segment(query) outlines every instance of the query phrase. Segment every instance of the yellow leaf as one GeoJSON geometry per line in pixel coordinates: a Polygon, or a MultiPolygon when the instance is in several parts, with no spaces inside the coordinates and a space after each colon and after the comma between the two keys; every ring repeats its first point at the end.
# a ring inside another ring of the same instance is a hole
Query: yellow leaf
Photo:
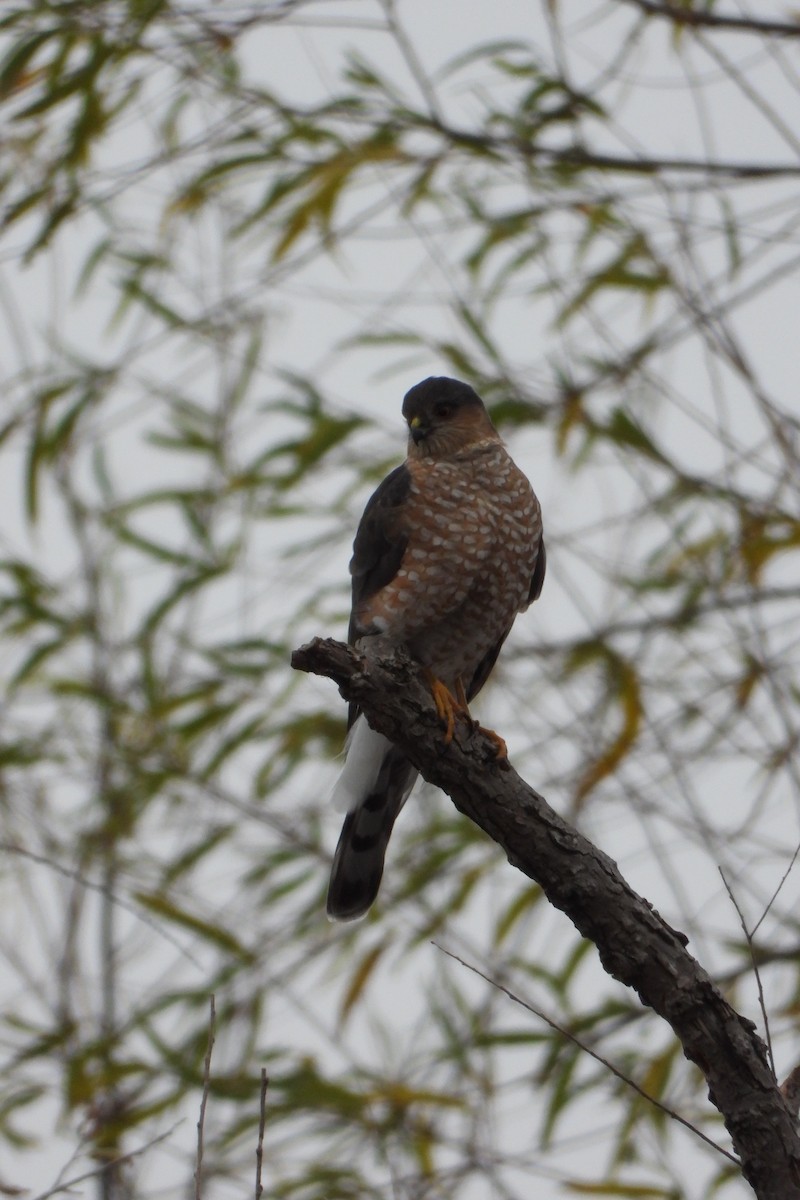
{"type": "Polygon", "coordinates": [[[583,396],[581,392],[568,391],[562,402],[562,414],[556,430],[556,450],[559,456],[564,455],[568,438],[571,431],[577,425],[585,424],[585,415],[583,407],[583,396]]]}
{"type": "Polygon", "coordinates": [[[580,804],[599,782],[614,772],[635,743],[640,729],[643,710],[639,680],[634,665],[603,643],[594,643],[589,647],[583,647],[578,652],[580,656],[572,665],[584,665],[593,659],[601,661],[605,669],[607,698],[618,705],[621,716],[621,726],[617,734],[600,754],[587,768],[578,783],[576,791],[576,805],[580,804]]]}
{"type": "Polygon", "coordinates": [[[353,974],[346,992],[343,998],[339,1013],[339,1024],[340,1028],[344,1025],[352,1010],[363,993],[371,975],[385,949],[385,943],[379,943],[366,952],[359,961],[353,974]]]}
{"type": "Polygon", "coordinates": [[[380,131],[374,137],[340,149],[331,157],[314,165],[306,174],[305,181],[307,191],[304,199],[292,212],[272,254],[273,263],[280,261],[296,241],[312,223],[317,222],[324,236],[330,234],[335,207],[345,186],[358,169],[365,164],[392,160],[405,161],[407,156],[384,131],[380,131]]]}

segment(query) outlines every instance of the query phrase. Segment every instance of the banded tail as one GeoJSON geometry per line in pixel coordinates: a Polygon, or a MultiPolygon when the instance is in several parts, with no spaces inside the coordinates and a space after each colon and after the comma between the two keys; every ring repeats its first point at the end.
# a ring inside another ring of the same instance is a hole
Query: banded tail
{"type": "Polygon", "coordinates": [[[352,920],[364,915],[376,898],[383,873],[385,853],[395,821],[417,778],[417,771],[390,741],[370,728],[363,715],[359,715],[348,736],[346,762],[332,796],[334,806],[347,812],[332,865],[327,902],[327,916],[336,921],[352,920]]]}

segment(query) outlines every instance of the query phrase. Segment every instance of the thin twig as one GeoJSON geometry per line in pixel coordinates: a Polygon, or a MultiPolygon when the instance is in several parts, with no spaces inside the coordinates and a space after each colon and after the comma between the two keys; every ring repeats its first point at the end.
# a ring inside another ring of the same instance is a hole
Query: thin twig
{"type": "Polygon", "coordinates": [[[434,87],[417,54],[415,47],[398,18],[396,9],[395,0],[383,0],[382,4],[388,27],[428,107],[429,112],[434,120],[441,121],[442,115],[434,87]]]}
{"type": "Polygon", "coordinates": [[[105,1163],[101,1166],[66,1180],[60,1180],[52,1187],[46,1191],[38,1194],[33,1200],[50,1200],[51,1197],[67,1193],[79,1184],[83,1183],[90,1179],[98,1178],[108,1166],[116,1166],[126,1164],[148,1152],[154,1147],[170,1138],[174,1132],[182,1122],[178,1121],[166,1131],[135,1150],[126,1153],[105,1163]]]}
{"type": "MultiPolygon", "coordinates": [[[[48,855],[43,855],[11,841],[0,840],[0,854],[16,855],[34,863],[48,868],[62,877],[76,882],[83,888],[105,896],[107,889],[105,883],[91,879],[81,870],[66,866],[48,855]]],[[[141,904],[134,903],[117,894],[112,894],[109,898],[114,904],[128,913],[172,946],[194,966],[201,970],[203,965],[200,958],[191,953],[178,939],[162,927],[143,910],[141,904]]]]}
{"type": "Polygon", "coordinates": [[[800,37],[800,21],[761,20],[750,17],[717,14],[688,7],[679,7],[671,3],[660,3],[655,0],[625,0],[649,16],[667,18],[676,25],[694,27],[702,27],[767,36],[786,38],[800,37]]]}
{"type": "Polygon", "coordinates": [[[634,1081],[611,1062],[598,1053],[568,1029],[560,1025],[536,1007],[516,994],[507,987],[434,940],[432,944],[443,953],[481,978],[567,1039],[593,1058],[644,1099],[689,1130],[719,1153],[740,1167],[740,1161],[680,1114],[645,1091],[634,1081]]]}
{"type": "MultiPolygon", "coordinates": [[[[515,135],[488,133],[429,119],[419,127],[428,127],[451,142],[453,146],[473,148],[483,152],[494,150],[518,155],[526,160],[581,170],[590,169],[639,175],[653,175],[676,172],[742,180],[784,178],[796,177],[800,172],[800,164],[793,162],[760,162],[661,156],[652,157],[589,151],[580,146],[550,146],[515,135]]],[[[427,161],[438,161],[438,153],[436,159],[430,155],[427,161]]]]}
{"type": "Polygon", "coordinates": [[[800,843],[798,843],[787,868],[753,930],[753,936],[755,934],[766,917],[787,880],[789,875],[793,869],[800,853],[800,843]]]}
{"type": "Polygon", "coordinates": [[[757,984],[760,1007],[764,1023],[766,1045],[771,1069],[777,1083],[768,1017],[760,973],[756,959],[753,938],[747,926],[741,909],[735,897],[722,868],[718,867],[719,872],[726,890],[739,918],[742,930],[746,939],[757,984]]]}
{"type": "Polygon", "coordinates": [[[204,1142],[204,1125],[207,1103],[210,1090],[210,1076],[211,1060],[215,1037],[216,1020],[215,997],[212,992],[209,1001],[209,1026],[207,1048],[204,1062],[203,1089],[197,1126],[198,1134],[197,1141],[196,1167],[194,1176],[195,1182],[195,1200],[201,1200],[202,1194],[202,1177],[204,1142]]]}
{"type": "Polygon", "coordinates": [[[265,1068],[261,1068],[260,1113],[256,1154],[256,1167],[255,1200],[260,1200],[263,1191],[262,1179],[263,1145],[264,1139],[266,1116],[266,1099],[269,1082],[269,1078],[265,1068]]]}

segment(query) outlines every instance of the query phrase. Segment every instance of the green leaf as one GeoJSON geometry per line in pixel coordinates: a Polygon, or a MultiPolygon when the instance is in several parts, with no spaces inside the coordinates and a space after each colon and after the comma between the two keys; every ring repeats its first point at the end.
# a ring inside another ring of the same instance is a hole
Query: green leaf
{"type": "Polygon", "coordinates": [[[63,635],[38,644],[32,649],[14,673],[8,684],[8,689],[12,691],[19,687],[33,676],[41,665],[65,646],[69,639],[63,635]]]}
{"type": "Polygon", "coordinates": [[[361,1117],[368,1102],[368,1098],[352,1089],[336,1083],[321,1076],[312,1060],[308,1060],[296,1072],[272,1079],[270,1083],[277,1096],[276,1107],[296,1115],[305,1110],[315,1112],[327,1110],[350,1120],[357,1120],[361,1117]]]}
{"type": "Polygon", "coordinates": [[[548,1079],[549,1093],[546,1100],[545,1119],[542,1129],[541,1137],[543,1146],[547,1147],[551,1145],[557,1122],[575,1097],[575,1089],[573,1085],[573,1077],[582,1053],[581,1049],[573,1043],[560,1041],[557,1059],[552,1068],[548,1079]]]}
{"type": "Polygon", "coordinates": [[[631,750],[638,737],[644,712],[641,685],[635,666],[603,641],[586,641],[575,646],[566,660],[565,669],[567,674],[598,664],[603,668],[607,700],[618,705],[621,720],[619,731],[585,769],[577,785],[575,799],[579,806],[600,782],[614,772],[631,750]]]}
{"type": "Polygon", "coordinates": [[[292,466],[283,473],[275,476],[275,485],[283,492],[294,486],[319,464],[323,458],[344,441],[353,432],[364,425],[363,419],[359,417],[338,418],[320,414],[313,417],[309,433],[304,437],[272,447],[260,458],[263,463],[286,456],[294,460],[292,466]]]}
{"type": "Polygon", "coordinates": [[[170,885],[189,873],[201,862],[219,846],[230,840],[235,828],[231,825],[223,825],[210,831],[193,845],[186,849],[167,866],[162,879],[162,891],[170,885]]]}
{"type": "Polygon", "coordinates": [[[515,39],[498,39],[482,43],[470,49],[451,58],[439,71],[436,78],[442,81],[476,62],[491,61],[495,63],[506,61],[509,54],[517,53],[528,57],[530,53],[530,43],[515,39]]]}
{"type": "Polygon", "coordinates": [[[539,885],[535,884],[523,888],[508,906],[496,923],[494,934],[494,941],[496,945],[500,945],[517,923],[521,917],[539,904],[543,898],[543,892],[539,885]]]}
{"type": "Polygon", "coordinates": [[[151,638],[170,613],[188,596],[196,592],[224,575],[226,568],[224,563],[207,566],[182,579],[157,603],[146,614],[140,628],[140,636],[145,639],[151,638]]]}
{"type": "Polygon", "coordinates": [[[322,237],[330,234],[335,209],[341,194],[359,170],[369,164],[406,161],[406,155],[395,143],[395,133],[386,127],[371,137],[343,148],[327,159],[323,160],[305,172],[303,184],[307,196],[296,206],[286,221],[282,232],[273,249],[272,262],[280,262],[298,239],[313,224],[318,224],[322,237]]]}
{"type": "Polygon", "coordinates": [[[667,466],[671,465],[649,436],[642,429],[624,409],[615,407],[605,428],[605,432],[610,439],[617,444],[635,449],[653,461],[667,466]]]}
{"type": "Polygon", "coordinates": [[[45,44],[57,35],[57,29],[53,28],[38,33],[11,46],[0,64],[0,99],[4,99],[17,88],[25,85],[29,64],[41,46],[45,44]]]}
{"type": "Polygon", "coordinates": [[[671,283],[670,273],[666,265],[656,260],[649,248],[646,238],[640,232],[633,232],[619,253],[603,267],[589,276],[570,301],[561,308],[556,320],[556,326],[561,329],[600,292],[607,289],[618,290],[639,291],[647,300],[671,283]]]}
{"type": "Polygon", "coordinates": [[[193,933],[201,939],[214,945],[244,962],[251,963],[255,961],[255,955],[245,947],[229,930],[205,920],[179,906],[162,893],[158,893],[135,890],[132,895],[140,904],[150,912],[193,933]]]}
{"type": "MultiPolygon", "coordinates": [[[[206,569],[207,565],[188,553],[176,549],[145,535],[118,521],[113,521],[113,530],[120,542],[138,550],[147,557],[159,562],[186,569],[195,573],[200,573],[206,569]]],[[[146,499],[137,503],[156,502],[151,499],[146,499]]]]}
{"type": "Polygon", "coordinates": [[[364,953],[357,962],[340,1005],[338,1023],[340,1028],[344,1025],[354,1008],[365,992],[368,982],[385,950],[387,945],[383,942],[379,942],[364,953]]]}

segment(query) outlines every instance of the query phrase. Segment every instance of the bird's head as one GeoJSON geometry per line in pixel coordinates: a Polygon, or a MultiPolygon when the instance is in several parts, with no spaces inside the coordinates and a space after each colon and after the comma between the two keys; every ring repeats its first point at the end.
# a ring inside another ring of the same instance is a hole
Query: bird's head
{"type": "Polygon", "coordinates": [[[442,459],[452,457],[475,443],[499,438],[482,401],[475,391],[465,383],[445,377],[430,377],[410,389],[405,396],[402,410],[409,427],[409,457],[442,459]]]}

